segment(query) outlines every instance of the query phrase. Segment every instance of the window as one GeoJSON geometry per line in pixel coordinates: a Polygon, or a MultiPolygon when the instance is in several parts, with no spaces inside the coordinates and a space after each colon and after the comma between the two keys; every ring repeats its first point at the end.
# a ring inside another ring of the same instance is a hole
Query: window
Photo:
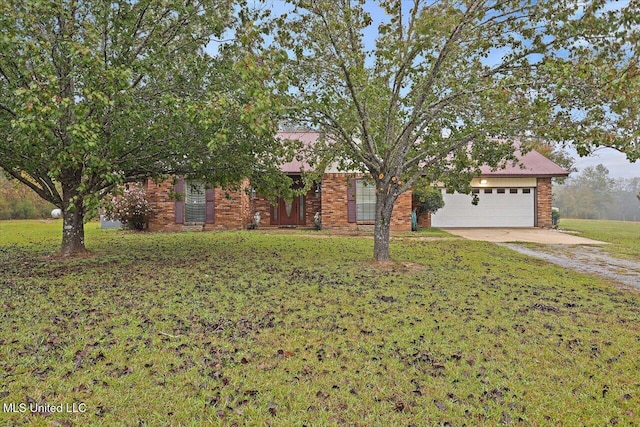
{"type": "Polygon", "coordinates": [[[356,182],[356,217],[357,221],[375,221],[375,209],[376,203],[375,186],[367,183],[359,178],[356,182]]]}
{"type": "Polygon", "coordinates": [[[206,205],[205,188],[202,184],[195,182],[187,181],[185,184],[185,223],[201,222],[204,223],[206,219],[206,205]]]}
{"type": "Polygon", "coordinates": [[[497,192],[497,194],[505,194],[505,190],[504,188],[500,188],[496,190],[497,192]]]}
{"type": "Polygon", "coordinates": [[[518,194],[518,189],[511,188],[509,192],[511,194],[518,194]]]}
{"type": "Polygon", "coordinates": [[[484,194],[492,194],[493,192],[493,190],[491,189],[485,189],[484,192],[484,194]]]}
{"type": "Polygon", "coordinates": [[[480,190],[477,188],[473,188],[472,190],[472,194],[480,194],[480,190]]]}
{"type": "Polygon", "coordinates": [[[522,189],[522,193],[525,194],[529,194],[531,193],[531,189],[525,188],[527,189],[522,189]]]}

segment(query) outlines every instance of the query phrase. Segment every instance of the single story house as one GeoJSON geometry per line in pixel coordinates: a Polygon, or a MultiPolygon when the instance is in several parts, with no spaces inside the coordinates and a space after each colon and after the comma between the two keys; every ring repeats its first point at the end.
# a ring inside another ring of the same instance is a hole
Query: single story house
{"type": "MultiPolygon", "coordinates": [[[[314,217],[318,212],[322,216],[322,229],[346,231],[371,230],[374,223],[375,193],[373,187],[365,182],[361,173],[344,172],[330,165],[320,179],[307,193],[287,200],[280,197],[273,205],[266,199],[252,192],[248,180],[243,183],[239,190],[230,192],[220,188],[204,188],[201,184],[180,177],[162,182],[146,181],[146,191],[153,213],[149,222],[149,231],[213,230],[246,229],[254,222],[254,214],[260,213],[260,227],[314,227],[314,217]]],[[[438,227],[551,227],[551,177],[568,176],[568,173],[535,151],[520,157],[521,165],[509,166],[503,170],[492,172],[489,168],[483,169],[482,174],[472,182],[473,192],[479,195],[480,203],[476,206],[471,205],[471,196],[443,191],[445,207],[432,215],[425,215],[420,221],[422,225],[438,227]]],[[[411,231],[412,192],[406,192],[397,199],[391,222],[391,231],[411,231]]],[[[283,139],[296,139],[306,145],[313,144],[320,135],[315,132],[281,132],[278,136],[283,139]]],[[[295,186],[300,185],[301,171],[308,167],[304,162],[295,161],[282,165],[282,170],[292,178],[295,186]]]]}

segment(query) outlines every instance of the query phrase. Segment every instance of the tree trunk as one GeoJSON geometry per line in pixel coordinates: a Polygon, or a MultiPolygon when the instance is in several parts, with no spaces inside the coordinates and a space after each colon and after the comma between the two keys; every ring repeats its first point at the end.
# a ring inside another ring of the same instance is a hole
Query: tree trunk
{"type": "Polygon", "coordinates": [[[382,191],[378,191],[376,195],[376,209],[374,233],[374,260],[378,262],[385,262],[390,260],[390,223],[394,205],[397,198],[386,192],[382,191]]]}
{"type": "Polygon", "coordinates": [[[84,208],[82,198],[76,198],[72,207],[66,202],[63,211],[63,225],[62,236],[61,255],[65,257],[84,253],[86,252],[84,234],[84,208]]]}

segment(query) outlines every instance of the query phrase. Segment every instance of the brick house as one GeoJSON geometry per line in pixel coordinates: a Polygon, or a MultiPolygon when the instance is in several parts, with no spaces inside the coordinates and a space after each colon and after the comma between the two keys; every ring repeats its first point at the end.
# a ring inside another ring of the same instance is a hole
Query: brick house
{"type": "MultiPolygon", "coordinates": [[[[260,227],[314,227],[314,216],[319,212],[322,218],[322,229],[346,231],[371,230],[374,224],[375,204],[375,189],[365,181],[362,173],[340,171],[334,166],[330,166],[315,185],[305,194],[287,200],[280,198],[272,204],[266,199],[252,192],[248,179],[235,192],[217,188],[206,188],[201,184],[180,178],[160,182],[146,181],[147,194],[153,213],[149,223],[149,231],[216,230],[246,229],[253,221],[254,214],[258,212],[261,218],[260,227]]],[[[510,166],[500,171],[484,168],[481,176],[472,181],[473,192],[478,195],[480,202],[477,207],[471,204],[471,196],[460,194],[450,194],[443,188],[444,208],[432,215],[423,215],[420,221],[421,226],[455,227],[547,227],[551,226],[551,178],[569,174],[539,153],[532,152],[520,157],[522,166],[510,166]]],[[[412,192],[405,192],[396,202],[391,222],[391,231],[411,231],[412,192]]],[[[310,167],[300,160],[282,165],[282,170],[293,179],[294,187],[300,185],[301,171],[310,167]]],[[[300,140],[305,145],[313,144],[319,136],[316,132],[280,132],[279,138],[300,140]]]]}
{"type": "MultiPolygon", "coordinates": [[[[248,180],[241,185],[239,190],[230,192],[219,188],[205,188],[200,184],[180,178],[167,180],[157,183],[150,180],[146,182],[146,191],[153,213],[149,223],[150,231],[213,230],[246,229],[253,221],[254,214],[259,211],[261,218],[260,227],[303,227],[313,228],[316,213],[321,213],[323,230],[355,231],[371,229],[374,224],[375,193],[373,187],[364,182],[362,173],[343,172],[330,168],[323,175],[321,181],[315,184],[307,193],[288,200],[279,197],[273,204],[258,194],[252,194],[248,180]]],[[[397,201],[391,223],[392,231],[411,231],[411,220],[412,198],[410,193],[405,193],[397,201]]],[[[294,180],[294,187],[301,185],[301,172],[309,167],[305,162],[294,161],[281,166],[282,170],[294,180]]],[[[305,144],[312,144],[320,136],[314,132],[280,132],[279,138],[300,140],[305,144]]]]}

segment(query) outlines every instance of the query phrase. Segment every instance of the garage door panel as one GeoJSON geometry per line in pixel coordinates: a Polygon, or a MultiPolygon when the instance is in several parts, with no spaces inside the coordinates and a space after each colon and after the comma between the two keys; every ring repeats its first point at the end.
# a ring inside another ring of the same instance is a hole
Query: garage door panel
{"type": "Polygon", "coordinates": [[[532,188],[529,194],[523,194],[521,190],[516,195],[508,192],[498,194],[495,190],[490,194],[478,193],[479,201],[478,205],[472,205],[472,196],[458,193],[450,194],[443,194],[445,206],[432,215],[432,226],[437,227],[533,227],[535,213],[534,192],[532,188]]]}

